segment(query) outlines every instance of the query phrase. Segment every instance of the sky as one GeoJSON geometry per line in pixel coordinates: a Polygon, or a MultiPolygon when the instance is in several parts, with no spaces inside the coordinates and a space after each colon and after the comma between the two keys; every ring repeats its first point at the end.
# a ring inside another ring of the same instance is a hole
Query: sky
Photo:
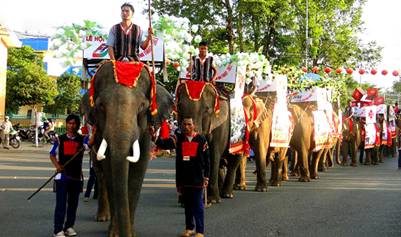
{"type": "MultiPolygon", "coordinates": [[[[41,0],[12,0],[2,4],[0,8],[0,23],[13,30],[38,34],[51,35],[57,26],[68,25],[72,23],[80,23],[85,19],[97,22],[107,29],[120,21],[120,6],[128,0],[115,0],[111,1],[97,0],[71,0],[67,1],[41,0]]],[[[392,83],[395,79],[391,74],[393,70],[401,70],[401,28],[397,27],[401,19],[401,15],[399,12],[401,5],[401,0],[368,0],[363,10],[363,16],[365,31],[361,37],[366,42],[374,40],[383,47],[383,57],[382,61],[377,68],[380,73],[383,68],[389,71],[388,76],[383,76],[379,73],[374,76],[368,75],[361,76],[361,81],[375,84],[380,87],[391,87],[392,83]]],[[[147,27],[148,21],[147,17],[141,14],[143,9],[147,7],[147,0],[132,1],[136,10],[134,17],[134,21],[143,28],[147,27]]],[[[355,73],[355,78],[359,80],[359,74],[355,73]]]]}

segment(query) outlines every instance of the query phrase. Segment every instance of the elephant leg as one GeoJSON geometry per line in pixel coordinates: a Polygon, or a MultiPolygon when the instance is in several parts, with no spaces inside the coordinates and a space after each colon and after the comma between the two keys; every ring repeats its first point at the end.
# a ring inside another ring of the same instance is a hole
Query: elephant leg
{"type": "Polygon", "coordinates": [[[256,162],[257,177],[257,181],[255,189],[255,191],[262,192],[266,192],[267,190],[266,168],[267,164],[266,159],[267,147],[264,147],[261,140],[257,142],[258,146],[258,149],[254,149],[255,156],[256,162]]]}
{"type": "Polygon", "coordinates": [[[383,158],[384,154],[384,150],[385,146],[383,145],[381,145],[379,149],[379,163],[384,163],[383,158]]]}
{"type": "MultiPolygon", "coordinates": [[[[359,160],[360,164],[363,164],[363,158],[365,151],[364,146],[365,145],[361,144],[359,150],[359,160]]],[[[364,155],[366,156],[366,154],[364,155]]],[[[365,158],[366,161],[366,157],[365,158]]]]}
{"type": "MultiPolygon", "coordinates": [[[[93,161],[94,166],[94,170],[96,175],[96,180],[98,188],[98,207],[96,217],[96,221],[101,222],[105,222],[110,220],[110,207],[108,194],[107,189],[106,179],[104,175],[104,172],[99,161],[95,161],[94,163],[93,161]]],[[[92,158],[96,159],[96,156],[92,158]]]]}
{"type": "Polygon", "coordinates": [[[236,173],[242,159],[242,155],[229,155],[228,158],[227,169],[226,178],[225,176],[222,192],[222,197],[225,198],[233,198],[233,190],[236,173]]]}
{"type": "Polygon", "coordinates": [[[349,142],[344,140],[342,143],[342,155],[343,159],[341,163],[342,166],[346,166],[348,162],[348,157],[350,144],[349,142]]]}
{"type": "Polygon", "coordinates": [[[282,165],[283,167],[283,161],[280,156],[281,156],[281,152],[276,155],[273,163],[275,163],[275,176],[271,183],[271,186],[281,186],[281,185],[283,170],[282,165]]]}
{"type": "Polygon", "coordinates": [[[292,150],[292,159],[290,168],[291,172],[290,176],[299,176],[300,171],[299,173],[298,158],[298,154],[296,150],[292,150]]]}
{"type": "Polygon", "coordinates": [[[351,157],[352,163],[351,161],[351,166],[356,167],[357,165],[357,145],[355,142],[350,145],[351,149],[351,157]]]}
{"type": "Polygon", "coordinates": [[[326,165],[327,160],[327,156],[329,149],[327,148],[325,148],[320,156],[318,160],[318,171],[322,171],[323,172],[327,171],[327,163],[326,165]]]}
{"type": "Polygon", "coordinates": [[[276,153],[272,152],[268,155],[271,157],[268,159],[273,161],[270,161],[271,165],[271,175],[270,180],[269,182],[271,186],[278,186],[278,158],[276,153]]]}
{"type": "Polygon", "coordinates": [[[372,150],[371,155],[372,165],[377,165],[378,163],[379,150],[378,147],[375,146],[372,150]]]}
{"type": "Polygon", "coordinates": [[[286,156],[284,156],[283,165],[282,180],[283,181],[287,181],[289,180],[288,171],[288,157],[286,156]]]}
{"type": "Polygon", "coordinates": [[[310,182],[309,165],[309,155],[307,150],[305,149],[307,148],[301,148],[299,153],[298,154],[301,160],[299,163],[300,175],[299,181],[302,182],[310,182]]]}
{"type": "Polygon", "coordinates": [[[341,141],[339,139],[337,143],[336,142],[335,150],[334,155],[335,153],[335,158],[337,165],[340,165],[341,162],[340,161],[341,145],[341,141]]]}
{"type": "Polygon", "coordinates": [[[312,157],[312,165],[310,171],[311,172],[310,177],[312,179],[317,179],[319,178],[318,173],[318,167],[321,156],[325,153],[324,149],[322,149],[317,152],[313,152],[312,157]]]}
{"type": "Polygon", "coordinates": [[[370,165],[371,163],[371,159],[372,153],[374,148],[369,148],[371,149],[366,149],[365,152],[366,157],[365,160],[364,165],[370,165]]]}
{"type": "Polygon", "coordinates": [[[224,181],[226,176],[226,171],[228,163],[228,159],[230,159],[230,157],[226,158],[222,158],[220,162],[219,170],[218,175],[218,183],[219,191],[220,195],[221,195],[223,188],[224,181]]]}
{"type": "Polygon", "coordinates": [[[236,181],[234,188],[237,190],[243,190],[243,191],[247,189],[246,182],[246,167],[247,157],[245,156],[241,156],[239,163],[239,166],[237,170],[236,181]]]}
{"type": "Polygon", "coordinates": [[[219,189],[218,184],[219,170],[221,154],[215,144],[211,144],[213,145],[210,148],[211,153],[210,154],[210,175],[209,179],[208,192],[207,191],[208,197],[208,202],[211,203],[220,203],[221,201],[219,189]]]}

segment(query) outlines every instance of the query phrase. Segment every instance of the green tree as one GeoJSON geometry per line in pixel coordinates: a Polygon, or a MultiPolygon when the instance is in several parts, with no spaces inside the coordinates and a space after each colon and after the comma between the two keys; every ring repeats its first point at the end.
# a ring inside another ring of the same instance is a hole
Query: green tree
{"type": "Polygon", "coordinates": [[[43,58],[40,54],[35,54],[32,48],[25,46],[21,48],[11,48],[8,53],[7,70],[6,108],[8,113],[14,113],[18,112],[18,107],[26,105],[49,104],[53,103],[53,99],[56,94],[56,82],[49,77],[44,69],[43,58]]]}
{"type": "Polygon", "coordinates": [[[54,103],[50,104],[45,107],[45,112],[56,114],[75,113],[79,112],[79,105],[81,98],[80,92],[81,86],[81,82],[80,77],[69,73],[65,73],[57,78],[57,95],[55,96],[54,103]]]}

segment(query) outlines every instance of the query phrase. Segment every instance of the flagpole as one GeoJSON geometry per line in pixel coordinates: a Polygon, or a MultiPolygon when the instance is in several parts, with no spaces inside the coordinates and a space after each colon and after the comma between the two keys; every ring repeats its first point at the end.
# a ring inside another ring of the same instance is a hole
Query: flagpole
{"type": "Polygon", "coordinates": [[[154,53],[154,49],[153,32],[152,26],[151,15],[151,0],[148,0],[148,12],[149,24],[149,28],[151,28],[152,29],[151,42],[151,51],[152,63],[152,67],[153,75],[155,78],[155,68],[154,53]]]}

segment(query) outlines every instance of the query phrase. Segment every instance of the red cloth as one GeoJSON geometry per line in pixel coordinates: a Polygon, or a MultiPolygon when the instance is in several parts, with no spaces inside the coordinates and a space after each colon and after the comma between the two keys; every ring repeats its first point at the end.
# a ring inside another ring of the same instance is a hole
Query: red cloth
{"type": "Polygon", "coordinates": [[[200,99],[204,90],[205,86],[206,86],[206,82],[201,81],[187,80],[185,82],[186,89],[190,99],[195,101],[200,99]]]}
{"type": "Polygon", "coordinates": [[[137,80],[140,76],[143,68],[144,67],[144,63],[140,62],[124,62],[116,61],[114,62],[115,68],[114,66],[115,74],[115,79],[118,83],[128,87],[131,88],[135,87],[136,85],[137,80]]]}
{"type": "Polygon", "coordinates": [[[75,155],[77,153],[79,145],[77,142],[73,141],[64,141],[64,155],[75,155]]]}
{"type": "Polygon", "coordinates": [[[197,151],[199,143],[195,142],[183,142],[182,145],[182,155],[185,156],[196,157],[197,155],[197,151]]]}
{"type": "Polygon", "coordinates": [[[88,135],[89,131],[86,125],[82,127],[81,130],[81,134],[84,135],[88,135]]]}
{"type": "Polygon", "coordinates": [[[374,124],[376,129],[376,138],[375,140],[376,146],[380,146],[381,142],[381,135],[379,127],[377,124],[374,124]]]}
{"type": "Polygon", "coordinates": [[[168,139],[170,134],[170,129],[168,124],[166,120],[164,120],[161,125],[160,132],[160,137],[163,139],[168,139]]]}
{"type": "Polygon", "coordinates": [[[387,127],[387,146],[391,147],[392,145],[392,139],[391,132],[388,126],[387,127]]]}

